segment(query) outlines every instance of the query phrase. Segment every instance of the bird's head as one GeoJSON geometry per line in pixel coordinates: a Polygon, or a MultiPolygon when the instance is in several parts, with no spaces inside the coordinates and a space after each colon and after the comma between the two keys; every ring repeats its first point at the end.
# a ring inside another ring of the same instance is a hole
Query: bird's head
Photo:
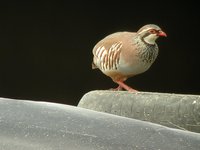
{"type": "Polygon", "coordinates": [[[150,44],[154,45],[157,38],[160,37],[165,37],[167,36],[165,32],[163,32],[159,26],[153,24],[149,24],[147,25],[146,25],[139,29],[137,33],[141,38],[143,41],[149,44],[150,44]]]}

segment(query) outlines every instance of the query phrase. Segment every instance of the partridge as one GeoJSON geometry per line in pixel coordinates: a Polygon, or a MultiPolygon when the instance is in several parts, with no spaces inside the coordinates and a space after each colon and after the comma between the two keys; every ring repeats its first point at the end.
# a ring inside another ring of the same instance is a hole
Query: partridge
{"type": "Polygon", "coordinates": [[[101,70],[104,74],[110,77],[113,81],[119,85],[115,90],[120,90],[124,89],[133,92],[137,91],[124,83],[128,78],[144,72],[148,70],[155,60],[158,54],[159,49],[155,41],[159,37],[165,37],[167,36],[165,32],[163,32],[159,26],[152,24],[148,24],[139,29],[137,32],[117,32],[109,35],[97,43],[93,49],[93,60],[92,67],[93,69],[97,68],[101,70]]]}

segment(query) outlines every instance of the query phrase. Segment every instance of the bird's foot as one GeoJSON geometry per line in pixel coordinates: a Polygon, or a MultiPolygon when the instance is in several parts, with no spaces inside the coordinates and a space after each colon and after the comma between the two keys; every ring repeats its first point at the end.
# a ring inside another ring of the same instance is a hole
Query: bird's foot
{"type": "Polygon", "coordinates": [[[140,92],[139,91],[132,88],[129,88],[127,91],[134,93],[140,92]]]}
{"type": "Polygon", "coordinates": [[[120,85],[116,88],[112,88],[109,90],[116,91],[122,91],[123,89],[120,85]]]}
{"type": "Polygon", "coordinates": [[[123,82],[121,81],[117,81],[115,82],[119,84],[119,88],[120,87],[130,92],[134,93],[138,92],[138,91],[130,87],[123,82]]]}

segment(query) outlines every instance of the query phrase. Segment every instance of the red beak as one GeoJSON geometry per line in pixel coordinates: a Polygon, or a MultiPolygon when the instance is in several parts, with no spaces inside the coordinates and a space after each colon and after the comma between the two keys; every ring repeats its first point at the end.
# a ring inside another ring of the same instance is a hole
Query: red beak
{"type": "Polygon", "coordinates": [[[161,31],[159,31],[157,35],[159,36],[166,37],[167,37],[167,34],[165,32],[161,31]]]}

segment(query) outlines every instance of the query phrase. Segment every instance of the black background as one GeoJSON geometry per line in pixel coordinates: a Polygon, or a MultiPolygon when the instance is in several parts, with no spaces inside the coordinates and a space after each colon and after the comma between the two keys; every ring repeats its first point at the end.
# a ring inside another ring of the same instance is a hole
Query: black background
{"type": "Polygon", "coordinates": [[[107,89],[118,86],[112,80],[101,73],[100,71],[91,69],[92,53],[92,49],[97,42],[108,34],[118,31],[136,31],[145,24],[153,23],[158,25],[167,33],[168,37],[158,39],[158,43],[160,50],[159,57],[150,69],[144,73],[128,80],[127,84],[138,90],[144,91],[161,92],[167,92],[189,94],[200,94],[200,75],[199,71],[200,65],[200,61],[199,57],[200,51],[200,30],[200,16],[198,4],[191,2],[168,3],[165,1],[153,1],[145,2],[133,1],[129,2],[123,1],[109,1],[105,2],[101,1],[74,1],[70,3],[54,1],[29,2],[14,2],[8,1],[0,5],[0,97],[4,97],[22,99],[38,100],[76,105],[85,92],[98,89],[107,89]]]}

